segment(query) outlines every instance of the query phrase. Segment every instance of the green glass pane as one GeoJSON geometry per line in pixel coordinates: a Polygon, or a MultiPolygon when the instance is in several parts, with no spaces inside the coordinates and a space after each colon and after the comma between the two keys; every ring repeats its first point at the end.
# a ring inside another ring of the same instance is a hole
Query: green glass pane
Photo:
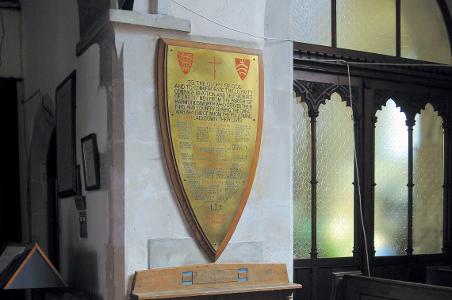
{"type": "Polygon", "coordinates": [[[401,5],[401,53],[403,57],[448,64],[451,64],[451,52],[447,30],[441,11],[436,1],[416,0],[402,0],[401,5]]]}
{"type": "Polygon", "coordinates": [[[318,179],[317,202],[317,236],[319,257],[352,257],[354,233],[353,217],[354,211],[354,190],[353,186],[354,174],[354,150],[352,112],[341,99],[339,95],[333,94],[330,100],[320,107],[317,125],[317,171],[318,179]]]}
{"type": "Polygon", "coordinates": [[[407,240],[407,218],[408,202],[407,198],[408,166],[408,135],[405,116],[391,99],[381,110],[376,113],[377,119],[375,134],[375,223],[374,242],[377,256],[400,255],[406,254],[407,240]]]}
{"type": "Polygon", "coordinates": [[[293,176],[294,180],[293,184],[294,204],[294,258],[300,259],[310,257],[311,245],[311,189],[310,185],[311,167],[311,142],[310,121],[307,107],[305,103],[300,103],[300,98],[296,98],[293,113],[294,134],[293,137],[294,144],[293,149],[293,176]]]}
{"type": "Polygon", "coordinates": [[[413,178],[414,182],[413,197],[413,240],[414,254],[418,254],[441,253],[443,234],[443,186],[443,138],[442,119],[435,112],[430,104],[427,104],[426,109],[416,116],[416,121],[413,133],[413,178]]]}
{"type": "Polygon", "coordinates": [[[292,27],[293,40],[300,42],[330,46],[331,46],[331,0],[295,0],[293,6],[292,27]]]}
{"type": "Polygon", "coordinates": [[[395,0],[337,0],[337,43],[338,47],[356,50],[376,53],[390,55],[396,55],[396,7],[395,0]]]}

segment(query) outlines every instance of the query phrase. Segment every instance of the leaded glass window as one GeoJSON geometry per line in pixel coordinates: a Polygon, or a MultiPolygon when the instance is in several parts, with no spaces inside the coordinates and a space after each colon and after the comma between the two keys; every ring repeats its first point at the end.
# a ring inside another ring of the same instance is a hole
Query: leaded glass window
{"type": "Polygon", "coordinates": [[[389,55],[396,55],[396,9],[395,0],[339,0],[337,3],[337,47],[389,55]]]}
{"type": "MultiPolygon", "coordinates": [[[[451,48],[448,30],[441,9],[436,0],[400,0],[400,3],[396,0],[294,0],[291,26],[293,41],[328,46],[408,58],[446,64],[452,64],[451,48]]],[[[451,6],[452,1],[447,0],[448,5],[451,6]]]]}
{"type": "Polygon", "coordinates": [[[389,100],[383,108],[376,113],[377,119],[375,134],[375,180],[376,184],[375,191],[375,227],[374,240],[376,256],[404,255],[407,247],[407,222],[408,204],[407,200],[408,156],[408,134],[405,114],[398,108],[393,100],[389,100]]]}
{"type": "MultiPolygon", "coordinates": [[[[375,144],[375,214],[374,243],[377,256],[393,256],[400,255],[433,254],[442,252],[443,230],[443,195],[444,173],[443,137],[442,120],[434,110],[432,105],[428,104],[417,115],[413,111],[413,103],[407,116],[398,108],[393,100],[389,100],[376,115],[375,144]]],[[[415,102],[411,98],[407,97],[404,106],[408,101],[415,102]]]]}
{"type": "Polygon", "coordinates": [[[441,63],[451,64],[451,48],[446,27],[440,10],[436,1],[414,0],[402,0],[401,15],[401,52],[403,57],[441,63]]]}
{"type": "Polygon", "coordinates": [[[301,102],[301,97],[296,97],[293,111],[294,129],[294,134],[293,138],[294,144],[293,148],[294,164],[293,175],[294,181],[293,185],[294,201],[294,257],[299,259],[310,257],[311,243],[311,198],[310,181],[311,159],[311,143],[310,120],[308,114],[308,109],[305,102],[301,102]]]}
{"type": "Polygon", "coordinates": [[[300,97],[295,98],[294,117],[294,146],[293,150],[294,168],[294,258],[299,259],[314,257],[326,258],[339,257],[350,257],[353,253],[354,231],[354,189],[353,185],[354,171],[354,149],[352,111],[337,93],[333,93],[327,102],[321,105],[317,112],[309,115],[309,107],[300,97]],[[317,243],[313,245],[311,240],[313,221],[317,228],[315,234],[317,243]],[[312,205],[316,206],[317,214],[311,219],[312,205]],[[311,126],[315,126],[316,135],[312,136],[311,126]],[[315,140],[317,146],[313,149],[311,139],[315,140]],[[312,164],[315,164],[316,176],[312,172],[312,164]],[[316,159],[313,160],[312,150],[316,152],[316,159]],[[312,193],[313,189],[317,190],[314,199],[312,193]]]}
{"type": "Polygon", "coordinates": [[[343,257],[352,256],[353,246],[353,201],[354,197],[353,180],[353,153],[354,149],[352,111],[341,98],[338,94],[334,93],[326,104],[320,106],[319,111],[317,134],[318,151],[317,155],[318,177],[317,212],[318,232],[318,247],[319,257],[343,257]]]}
{"type": "Polygon", "coordinates": [[[307,43],[316,44],[327,46],[331,46],[331,0],[295,0],[294,3],[292,28],[293,38],[295,41],[307,43]]]}
{"type": "Polygon", "coordinates": [[[414,254],[420,254],[441,253],[442,249],[443,225],[443,177],[444,172],[443,145],[443,137],[442,120],[434,110],[431,104],[427,104],[425,108],[421,113],[416,115],[416,121],[413,134],[413,156],[414,164],[413,176],[414,182],[413,205],[413,242],[414,254]]]}

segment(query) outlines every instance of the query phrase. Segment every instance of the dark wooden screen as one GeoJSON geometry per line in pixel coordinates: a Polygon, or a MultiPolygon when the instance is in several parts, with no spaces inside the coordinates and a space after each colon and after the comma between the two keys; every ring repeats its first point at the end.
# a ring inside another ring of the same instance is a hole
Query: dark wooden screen
{"type": "MultiPolygon", "coordinates": [[[[450,188],[451,164],[450,121],[452,94],[452,71],[441,68],[351,65],[351,75],[356,146],[361,187],[364,221],[367,237],[371,275],[379,277],[425,283],[427,266],[451,264],[451,222],[452,210],[450,188]],[[375,187],[374,170],[376,112],[385,104],[388,99],[392,99],[407,116],[406,122],[408,133],[408,175],[407,182],[408,222],[407,227],[408,247],[404,256],[375,256],[374,243],[374,191],[375,187]],[[414,255],[412,233],[413,199],[413,127],[415,123],[415,115],[423,109],[427,103],[431,104],[443,120],[444,136],[444,205],[443,254],[414,255]]],[[[359,203],[357,195],[357,174],[355,169],[355,216],[354,220],[355,232],[353,257],[344,258],[318,258],[316,224],[317,179],[316,150],[316,119],[318,115],[318,107],[328,99],[335,92],[339,93],[344,101],[350,103],[346,65],[339,63],[321,61],[324,60],[345,59],[351,61],[419,63],[415,61],[380,55],[363,54],[359,52],[296,43],[294,55],[294,92],[308,105],[312,139],[311,154],[311,222],[312,230],[310,259],[294,259],[294,281],[303,284],[303,289],[296,294],[295,299],[329,299],[331,286],[332,272],[359,270],[366,274],[366,260],[362,230],[360,224],[359,203]]]]}
{"type": "MultiPolygon", "coordinates": [[[[294,79],[294,90],[297,96],[300,96],[302,101],[307,104],[311,127],[311,205],[311,246],[310,259],[305,259],[295,260],[294,264],[295,272],[295,280],[303,283],[304,289],[297,291],[297,298],[302,299],[327,299],[331,288],[330,283],[329,273],[334,271],[343,270],[353,270],[360,269],[361,265],[360,259],[361,247],[359,240],[360,233],[359,222],[355,221],[359,218],[358,210],[354,210],[355,217],[354,228],[354,244],[353,253],[350,253],[350,257],[338,258],[319,258],[317,246],[317,187],[319,178],[317,176],[317,118],[319,115],[319,108],[328,101],[333,93],[339,94],[342,100],[350,107],[353,101],[353,106],[355,139],[358,143],[362,124],[362,101],[361,92],[362,88],[359,80],[353,78],[352,83],[352,102],[350,98],[350,93],[348,85],[348,78],[344,76],[331,76],[306,72],[296,74],[305,79],[294,79]],[[321,289],[315,288],[322,285],[321,289]]],[[[355,169],[355,178],[353,183],[355,196],[354,207],[358,207],[357,176],[355,169]]],[[[358,158],[360,164],[362,164],[362,159],[358,158]]],[[[357,145],[359,149],[362,145],[357,145]]]]}

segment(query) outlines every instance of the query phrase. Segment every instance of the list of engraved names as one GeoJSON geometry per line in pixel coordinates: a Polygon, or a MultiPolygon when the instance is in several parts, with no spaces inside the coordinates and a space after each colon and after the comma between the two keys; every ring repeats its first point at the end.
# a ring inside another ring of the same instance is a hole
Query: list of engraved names
{"type": "Polygon", "coordinates": [[[192,80],[173,84],[174,96],[174,108],[172,116],[175,121],[172,125],[174,126],[179,154],[178,168],[183,170],[183,184],[198,205],[206,206],[212,213],[209,218],[209,224],[223,224],[229,215],[220,213],[229,206],[228,201],[235,199],[243,194],[248,178],[255,146],[257,115],[257,103],[252,101],[256,97],[251,90],[246,89],[240,84],[214,81],[192,80]]]}

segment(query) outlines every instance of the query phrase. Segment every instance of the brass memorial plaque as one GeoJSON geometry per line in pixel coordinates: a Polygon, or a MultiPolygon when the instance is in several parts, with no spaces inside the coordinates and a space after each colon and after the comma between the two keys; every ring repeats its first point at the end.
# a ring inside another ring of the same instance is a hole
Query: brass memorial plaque
{"type": "Polygon", "coordinates": [[[260,148],[263,110],[263,73],[261,55],[255,50],[175,40],[160,40],[158,63],[160,120],[167,163],[172,182],[180,205],[198,241],[212,261],[218,258],[231,238],[248,198],[254,177],[260,148]]]}

